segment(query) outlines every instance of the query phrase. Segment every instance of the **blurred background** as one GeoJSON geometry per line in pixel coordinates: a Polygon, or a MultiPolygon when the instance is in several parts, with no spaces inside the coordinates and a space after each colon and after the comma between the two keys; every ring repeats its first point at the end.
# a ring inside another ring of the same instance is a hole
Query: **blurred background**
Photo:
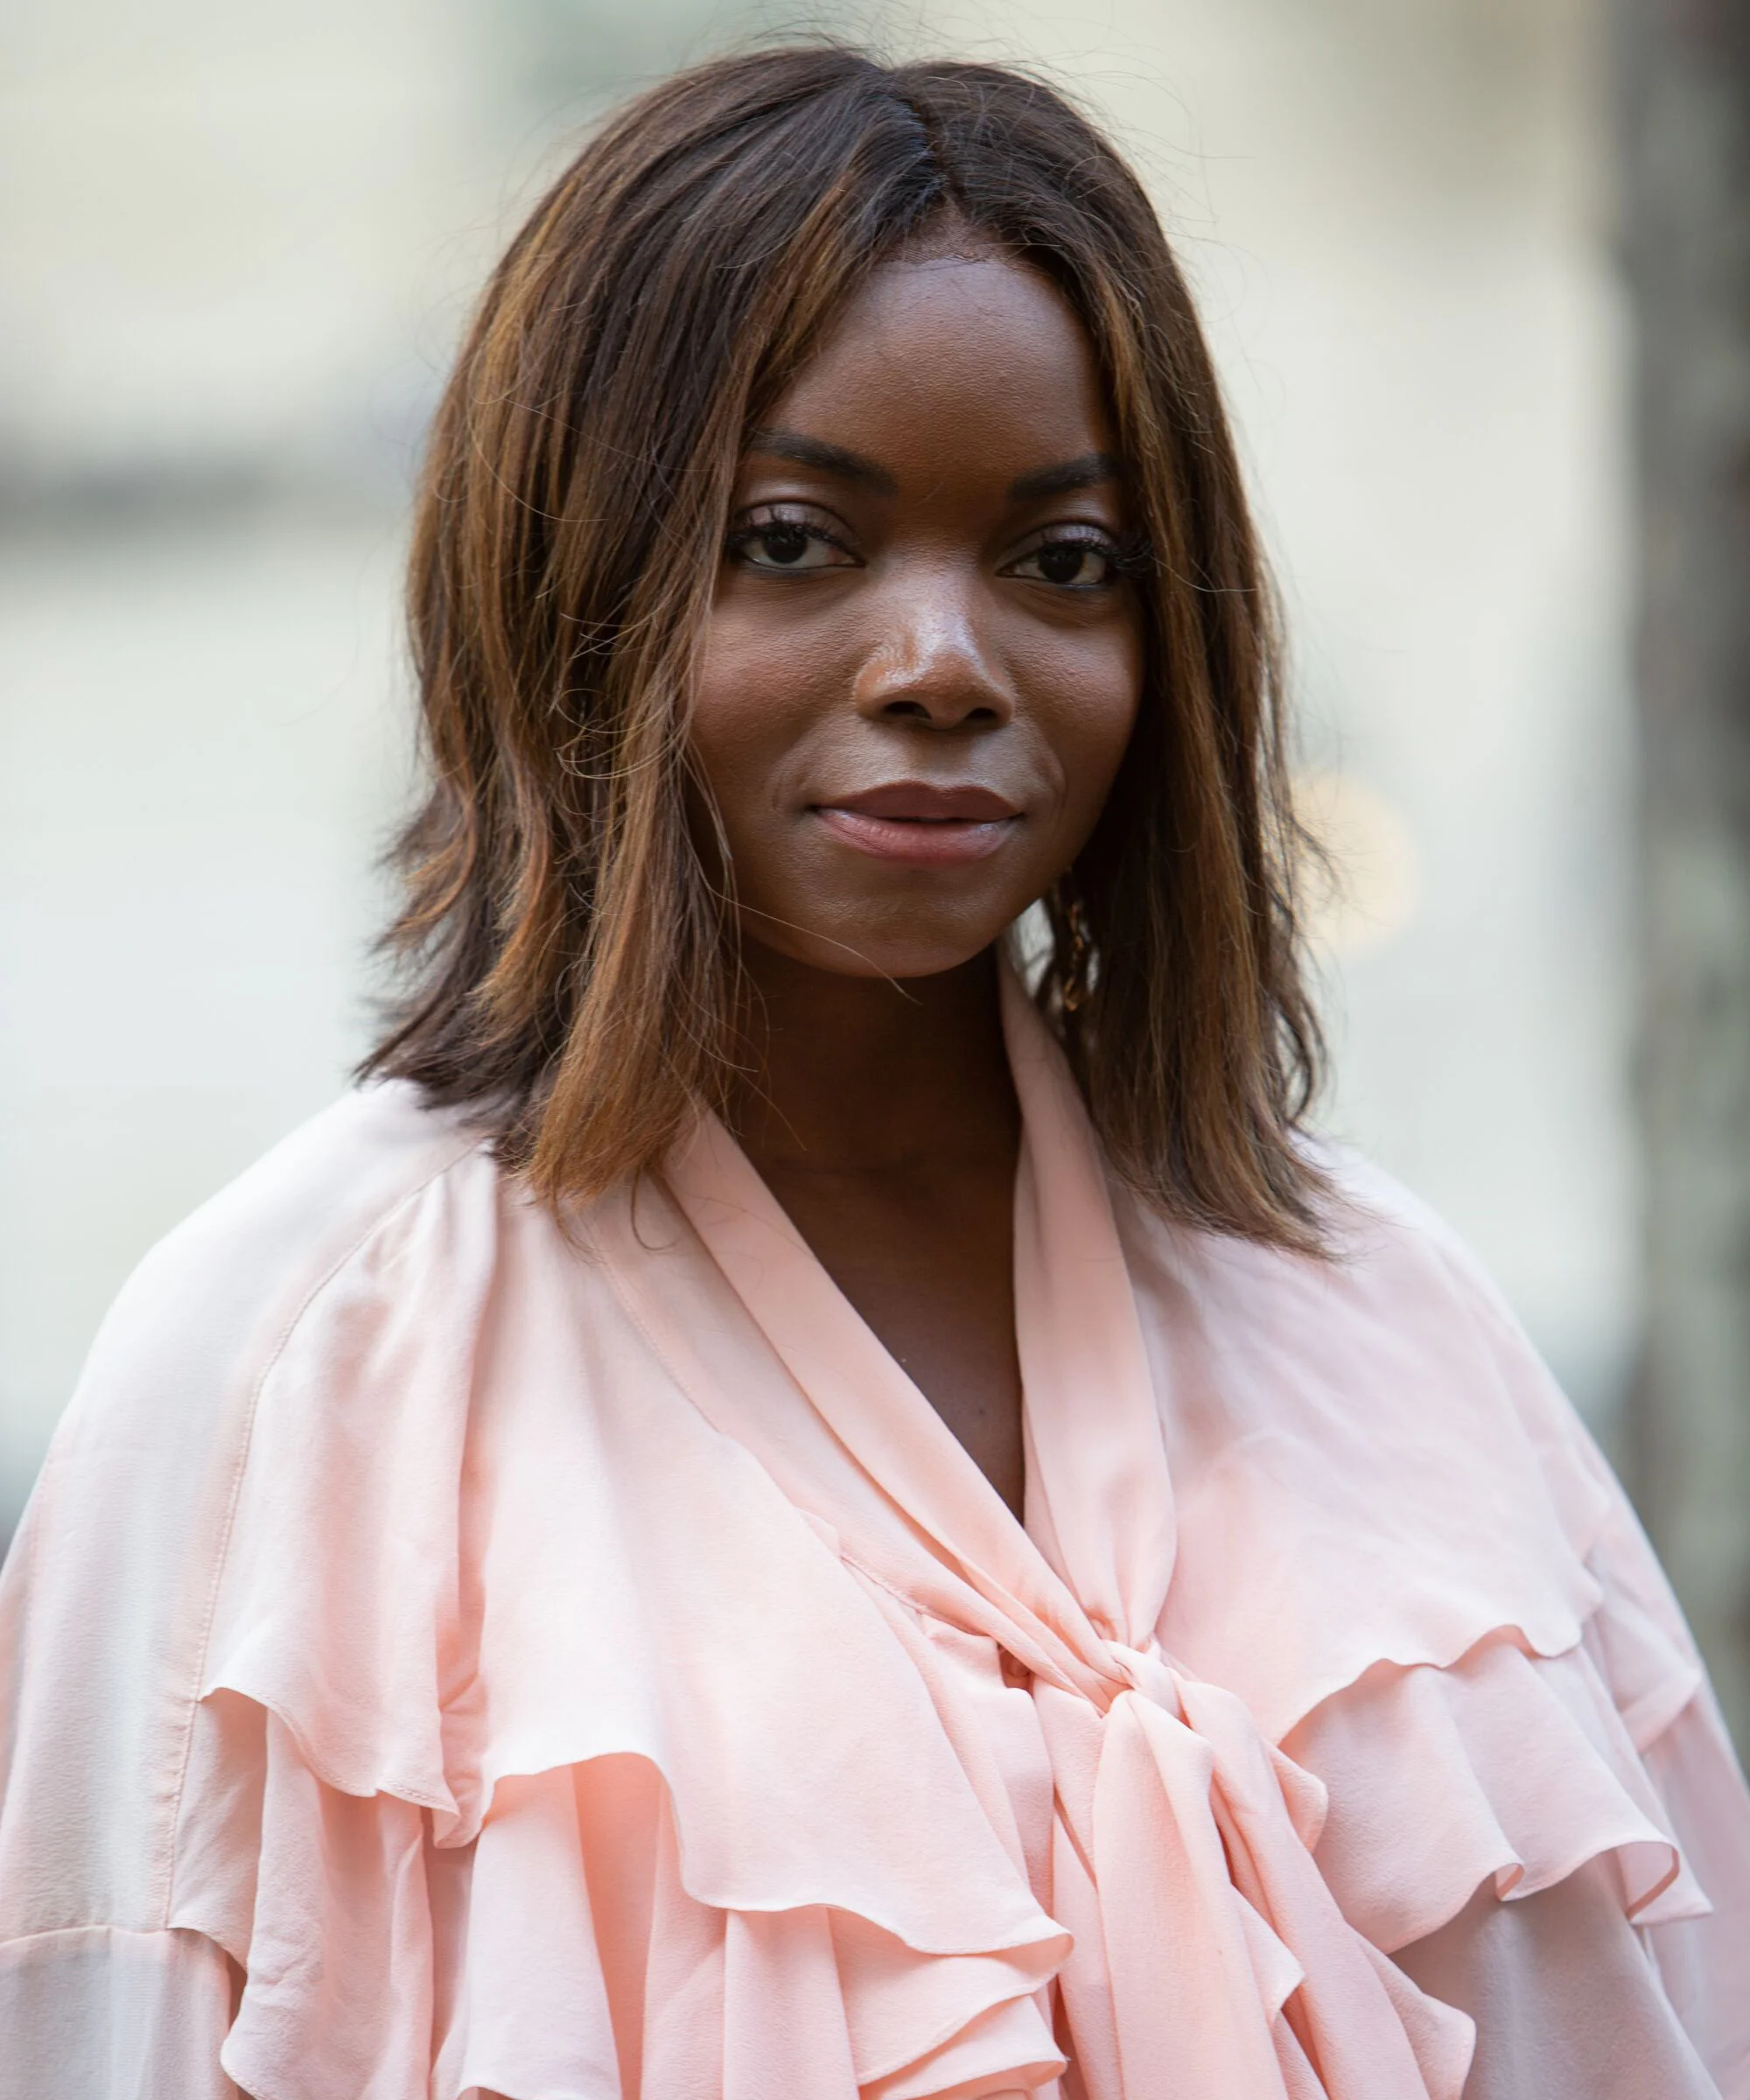
{"type": "Polygon", "coordinates": [[[1750,474],[1745,311],[1741,10],[1685,1],[1396,0],[962,0],[797,12],[688,0],[308,0],[298,10],[204,0],[7,0],[0,130],[0,1538],[16,1517],[104,1304],[150,1241],[338,1089],[369,1038],[369,942],[386,901],[373,861],[412,782],[408,696],[396,603],[406,500],[420,438],[473,290],[522,213],[606,102],[681,60],[764,34],[827,28],[900,53],[943,50],[1047,64],[1129,143],[1200,285],[1291,612],[1307,798],[1346,873],[1319,925],[1338,1075],[1324,1116],[1445,1212],[1477,1246],[1653,1517],[1741,1725],[1749,1706],[1750,901],[1750,732],[1738,638],[1750,474]]]}

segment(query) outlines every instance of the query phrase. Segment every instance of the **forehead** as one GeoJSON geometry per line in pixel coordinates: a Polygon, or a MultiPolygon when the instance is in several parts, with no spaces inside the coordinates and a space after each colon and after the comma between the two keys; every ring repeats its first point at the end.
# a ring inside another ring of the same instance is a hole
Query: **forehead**
{"type": "Polygon", "coordinates": [[[987,253],[907,257],[882,265],[851,297],[766,420],[844,445],[903,472],[906,465],[984,462],[994,474],[1007,476],[1054,459],[1112,449],[1112,422],[1092,344],[1068,300],[1042,272],[1015,258],[987,253]]]}

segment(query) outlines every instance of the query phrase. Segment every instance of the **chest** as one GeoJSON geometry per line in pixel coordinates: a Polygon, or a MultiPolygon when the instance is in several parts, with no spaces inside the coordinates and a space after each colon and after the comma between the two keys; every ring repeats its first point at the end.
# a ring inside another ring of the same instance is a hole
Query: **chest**
{"type": "Polygon", "coordinates": [[[933,1406],[1017,1515],[1021,1509],[1025,1479],[1020,1374],[1015,1338],[1012,1174],[944,1171],[877,1175],[767,1169],[773,1192],[839,1290],[933,1406]]]}

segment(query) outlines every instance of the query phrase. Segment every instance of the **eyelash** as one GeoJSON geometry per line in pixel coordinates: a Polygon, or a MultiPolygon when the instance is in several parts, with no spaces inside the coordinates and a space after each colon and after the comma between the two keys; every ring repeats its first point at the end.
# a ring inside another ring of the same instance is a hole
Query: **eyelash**
{"type": "Polygon", "coordinates": [[[1053,549],[1065,547],[1085,548],[1104,557],[1110,572],[1097,584],[1068,584],[1052,586],[1065,591],[1093,591],[1110,588],[1141,567],[1140,542],[1134,535],[1119,537],[1092,526],[1069,526],[1045,528],[1045,532],[1026,553],[1014,558],[1018,562],[1031,560],[1053,549]]]}
{"type": "MultiPolygon", "coordinates": [[[[1088,548],[1107,558],[1110,573],[1098,584],[1056,584],[1057,589],[1089,591],[1108,588],[1123,579],[1143,572],[1148,565],[1148,547],[1141,535],[1132,534],[1116,537],[1092,526],[1046,528],[1044,536],[1015,562],[1031,559],[1048,548],[1069,545],[1088,548]]],[[[807,516],[780,506],[762,506],[729,532],[725,549],[731,556],[739,555],[775,528],[787,528],[854,559],[851,550],[838,537],[807,516]]]]}
{"type": "Polygon", "coordinates": [[[811,542],[833,548],[837,553],[854,558],[851,550],[839,538],[807,516],[780,506],[761,506],[730,531],[725,546],[732,555],[738,554],[772,532],[780,528],[797,532],[811,542]]]}

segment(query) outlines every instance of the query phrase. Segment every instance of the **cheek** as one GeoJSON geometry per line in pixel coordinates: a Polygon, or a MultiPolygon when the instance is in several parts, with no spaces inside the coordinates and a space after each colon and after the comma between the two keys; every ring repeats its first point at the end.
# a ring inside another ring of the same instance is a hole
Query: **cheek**
{"type": "Polygon", "coordinates": [[[727,602],[713,609],[700,654],[687,744],[696,780],[711,799],[749,896],[794,879],[790,861],[797,841],[793,807],[798,778],[806,771],[832,710],[822,702],[840,682],[826,636],[798,633],[797,622],[774,620],[735,602],[732,586],[727,602]]]}
{"type": "Polygon", "coordinates": [[[1114,635],[1105,648],[1082,652],[1074,666],[1065,665],[1052,710],[1051,738],[1064,784],[1065,828],[1076,835],[1071,850],[1078,850],[1096,822],[1130,742],[1140,703],[1144,657],[1139,637],[1131,634],[1114,635]]]}
{"type": "Polygon", "coordinates": [[[731,613],[713,612],[698,669],[689,734],[689,748],[698,773],[729,821],[752,799],[789,734],[788,700],[794,680],[784,652],[731,613]]]}

